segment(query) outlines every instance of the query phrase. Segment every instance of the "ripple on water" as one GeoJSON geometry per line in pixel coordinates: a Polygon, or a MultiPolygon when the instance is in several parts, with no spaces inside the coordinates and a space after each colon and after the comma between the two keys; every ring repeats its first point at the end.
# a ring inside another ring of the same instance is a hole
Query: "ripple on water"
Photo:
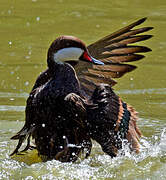
{"type": "Polygon", "coordinates": [[[25,100],[28,96],[28,94],[26,93],[14,93],[4,92],[0,92],[0,101],[1,99],[0,111],[4,112],[5,111],[13,111],[20,112],[25,110],[25,106],[16,105],[16,104],[20,104],[21,103],[17,103],[21,101],[25,102],[25,100]]]}
{"type": "Polygon", "coordinates": [[[18,93],[4,92],[0,92],[0,97],[1,97],[5,98],[3,97],[11,98],[20,98],[18,97],[23,98],[27,98],[28,97],[28,93],[18,93]]]}
{"type": "Polygon", "coordinates": [[[0,111],[14,111],[18,112],[23,111],[25,110],[25,106],[14,106],[4,105],[0,105],[0,111]]]}
{"type": "Polygon", "coordinates": [[[159,89],[153,88],[149,88],[151,89],[142,89],[128,90],[130,89],[118,91],[118,93],[123,94],[161,94],[165,95],[166,93],[166,88],[157,88],[159,89]]]}
{"type": "Polygon", "coordinates": [[[85,179],[110,179],[108,178],[117,179],[134,179],[148,179],[163,179],[166,177],[166,173],[164,169],[166,166],[166,129],[163,129],[159,136],[146,138],[144,136],[141,140],[141,153],[137,155],[129,153],[127,146],[124,145],[124,150],[125,156],[119,155],[117,157],[112,159],[107,155],[102,152],[98,144],[94,142],[94,145],[91,156],[87,159],[81,161],[80,159],[75,163],[62,163],[58,161],[54,160],[43,163],[37,163],[30,165],[24,164],[26,163],[16,161],[11,159],[8,154],[11,153],[8,151],[13,148],[16,142],[12,142],[13,144],[11,146],[11,142],[7,141],[0,143],[0,147],[2,155],[0,161],[1,170],[0,175],[0,179],[18,178],[29,179],[85,179]]]}

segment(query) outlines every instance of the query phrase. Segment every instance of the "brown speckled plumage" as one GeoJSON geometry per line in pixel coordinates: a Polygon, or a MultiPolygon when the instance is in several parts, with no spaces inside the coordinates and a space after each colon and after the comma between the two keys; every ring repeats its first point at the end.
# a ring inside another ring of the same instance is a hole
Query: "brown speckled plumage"
{"type": "MultiPolygon", "coordinates": [[[[80,94],[79,87],[79,83],[75,77],[75,73],[73,68],[68,64],[58,65],[57,70],[52,74],[52,78],[46,83],[33,90],[30,95],[27,101],[26,112],[26,120],[24,127],[30,131],[31,131],[32,136],[35,140],[36,147],[40,155],[46,159],[57,159],[61,161],[72,161],[76,160],[81,150],[88,148],[87,156],[90,152],[91,146],[91,141],[85,128],[85,122],[86,114],[82,104],[82,100],[79,95],[80,94]],[[74,145],[71,148],[69,144],[74,145]],[[61,151],[61,156],[58,155],[61,151]]],[[[17,135],[12,138],[17,140],[17,135]]],[[[24,134],[21,135],[24,136],[24,134]]]]}

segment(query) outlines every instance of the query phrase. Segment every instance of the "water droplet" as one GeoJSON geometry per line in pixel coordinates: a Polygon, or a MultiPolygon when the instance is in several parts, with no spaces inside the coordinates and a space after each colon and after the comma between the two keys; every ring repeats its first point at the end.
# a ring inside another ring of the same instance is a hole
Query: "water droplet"
{"type": "Polygon", "coordinates": [[[31,176],[28,176],[24,179],[27,180],[32,180],[35,179],[31,176]]]}
{"type": "Polygon", "coordinates": [[[154,136],[154,139],[157,140],[158,140],[158,136],[154,136]]]}
{"type": "Polygon", "coordinates": [[[73,151],[72,155],[75,156],[76,155],[73,151]]]}
{"type": "Polygon", "coordinates": [[[97,23],[96,28],[100,28],[100,25],[98,24],[97,23]]]}
{"type": "Polygon", "coordinates": [[[28,26],[30,26],[30,23],[28,22],[25,24],[28,26]]]}
{"type": "Polygon", "coordinates": [[[11,10],[9,8],[8,13],[9,14],[11,14],[11,10]]]}
{"type": "Polygon", "coordinates": [[[16,89],[16,86],[13,84],[12,84],[9,86],[13,89],[16,89]]]}
{"type": "Polygon", "coordinates": [[[125,25],[128,23],[126,22],[121,23],[124,25],[125,25]]]}
{"type": "Polygon", "coordinates": [[[25,56],[26,59],[30,59],[30,56],[25,56]]]}
{"type": "Polygon", "coordinates": [[[11,52],[10,55],[11,56],[15,56],[15,52],[11,52]]]}
{"type": "Polygon", "coordinates": [[[36,20],[39,21],[40,21],[40,17],[36,17],[36,20]]]}
{"type": "Polygon", "coordinates": [[[29,84],[29,82],[27,80],[25,83],[25,86],[28,86],[29,84]]]}
{"type": "Polygon", "coordinates": [[[32,53],[31,49],[28,53],[30,56],[32,53]]]}
{"type": "Polygon", "coordinates": [[[42,123],[42,127],[45,127],[47,125],[43,124],[42,123]]]}
{"type": "Polygon", "coordinates": [[[34,68],[37,69],[39,67],[36,65],[34,65],[34,68]]]}

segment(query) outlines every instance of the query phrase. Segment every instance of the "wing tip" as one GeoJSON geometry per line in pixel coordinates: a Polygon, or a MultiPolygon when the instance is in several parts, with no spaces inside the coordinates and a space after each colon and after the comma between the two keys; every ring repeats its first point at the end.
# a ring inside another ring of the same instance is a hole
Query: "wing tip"
{"type": "Polygon", "coordinates": [[[154,27],[150,26],[151,27],[147,27],[147,31],[154,29],[154,27]]]}
{"type": "Polygon", "coordinates": [[[19,135],[17,134],[13,136],[9,139],[14,140],[19,139],[19,135]]]}
{"type": "Polygon", "coordinates": [[[150,48],[145,46],[143,47],[141,52],[143,53],[147,52],[151,52],[153,50],[150,48]]]}
{"type": "Polygon", "coordinates": [[[126,72],[130,72],[136,69],[138,67],[134,65],[128,65],[129,67],[128,66],[128,71],[126,72]]]}
{"type": "Polygon", "coordinates": [[[137,24],[141,24],[147,20],[147,17],[143,17],[145,18],[142,18],[137,21],[139,23],[137,24]]]}

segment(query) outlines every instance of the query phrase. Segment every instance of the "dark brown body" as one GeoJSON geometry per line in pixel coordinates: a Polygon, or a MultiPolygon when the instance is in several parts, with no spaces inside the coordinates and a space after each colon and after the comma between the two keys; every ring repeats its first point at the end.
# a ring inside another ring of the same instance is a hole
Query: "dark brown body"
{"type": "Polygon", "coordinates": [[[79,153],[85,148],[89,149],[87,150],[86,156],[90,153],[91,147],[91,141],[85,126],[86,113],[83,104],[82,99],[80,96],[80,90],[79,83],[75,75],[74,69],[68,64],[64,64],[60,65],[56,65],[59,67],[55,67],[55,72],[51,76],[50,80],[45,83],[44,82],[37,84],[35,82],[35,89],[31,92],[29,97],[27,101],[26,112],[26,121],[23,129],[28,129],[29,132],[35,140],[36,147],[38,151],[40,156],[45,160],[52,159],[57,159],[61,161],[75,161],[78,157],[79,153]]]}

